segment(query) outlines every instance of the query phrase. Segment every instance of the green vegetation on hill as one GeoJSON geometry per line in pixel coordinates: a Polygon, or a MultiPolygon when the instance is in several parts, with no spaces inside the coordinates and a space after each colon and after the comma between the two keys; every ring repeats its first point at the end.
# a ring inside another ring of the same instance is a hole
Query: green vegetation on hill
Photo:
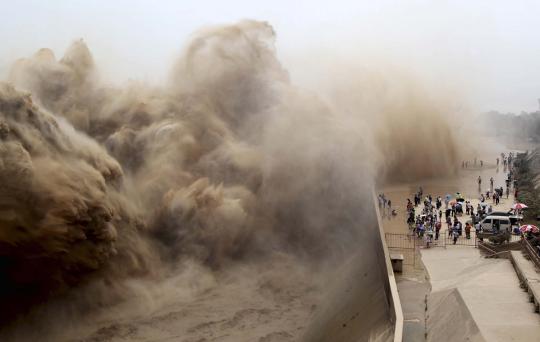
{"type": "Polygon", "coordinates": [[[535,220],[538,215],[540,215],[540,190],[538,186],[540,183],[540,149],[535,150],[527,153],[520,154],[519,153],[515,162],[516,169],[516,173],[515,177],[517,180],[518,195],[517,200],[528,205],[529,209],[524,212],[524,220],[529,222],[535,220]]]}

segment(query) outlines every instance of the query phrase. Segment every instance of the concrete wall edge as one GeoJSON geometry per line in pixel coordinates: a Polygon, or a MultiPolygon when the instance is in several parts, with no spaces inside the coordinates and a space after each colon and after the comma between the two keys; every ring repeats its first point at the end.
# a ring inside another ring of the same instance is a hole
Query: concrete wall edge
{"type": "Polygon", "coordinates": [[[392,303],[392,308],[395,321],[393,342],[402,342],[403,338],[403,327],[404,321],[402,308],[399,296],[394,272],[393,271],[391,263],[390,256],[387,246],[379,209],[378,204],[378,200],[374,188],[372,191],[373,203],[375,208],[377,219],[377,223],[380,235],[381,242],[385,260],[392,303]]]}

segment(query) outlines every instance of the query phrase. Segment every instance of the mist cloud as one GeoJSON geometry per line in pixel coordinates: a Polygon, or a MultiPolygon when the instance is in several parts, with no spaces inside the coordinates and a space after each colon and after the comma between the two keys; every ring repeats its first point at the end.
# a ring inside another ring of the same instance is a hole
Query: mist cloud
{"type": "Polygon", "coordinates": [[[173,68],[169,83],[157,88],[134,82],[121,89],[111,89],[100,83],[98,70],[84,41],[75,41],[60,61],[46,48],[14,65],[9,79],[15,87],[3,84],[0,90],[0,247],[2,298],[12,298],[6,317],[85,284],[105,278],[112,283],[135,277],[145,278],[188,259],[212,270],[222,270],[230,263],[261,259],[276,253],[289,254],[308,264],[337,263],[376,227],[360,223],[373,220],[371,189],[377,179],[401,179],[425,176],[427,172],[451,172],[456,156],[454,137],[436,104],[425,102],[423,95],[394,80],[388,83],[391,92],[382,92],[366,87],[360,101],[335,97],[328,102],[293,85],[274,52],[275,31],[267,22],[245,21],[232,25],[204,29],[196,33],[173,68]],[[32,289],[23,306],[17,291],[22,287],[32,289]]]}

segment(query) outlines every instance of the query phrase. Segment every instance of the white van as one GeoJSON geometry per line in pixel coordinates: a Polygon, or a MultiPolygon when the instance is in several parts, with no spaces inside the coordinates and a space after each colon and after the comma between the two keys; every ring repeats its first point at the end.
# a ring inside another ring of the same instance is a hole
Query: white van
{"type": "Polygon", "coordinates": [[[501,231],[499,232],[507,231],[511,231],[511,222],[509,217],[507,216],[492,215],[488,215],[479,223],[483,231],[486,232],[501,231]]]}

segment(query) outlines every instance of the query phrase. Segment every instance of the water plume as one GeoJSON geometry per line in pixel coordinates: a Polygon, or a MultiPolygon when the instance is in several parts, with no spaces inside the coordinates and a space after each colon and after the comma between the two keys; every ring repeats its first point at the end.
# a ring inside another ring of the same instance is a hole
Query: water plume
{"type": "Polygon", "coordinates": [[[119,164],[94,141],[72,129],[68,123],[36,107],[30,97],[16,92],[11,86],[2,85],[0,89],[0,125],[1,129],[0,198],[0,249],[2,289],[1,297],[6,306],[2,318],[14,313],[11,310],[24,309],[25,305],[17,302],[22,299],[33,302],[81,283],[85,275],[111,267],[110,259],[122,260],[122,273],[133,274],[144,270],[153,258],[144,238],[144,222],[139,219],[134,208],[121,194],[123,172],[119,164]]]}
{"type": "MultiPolygon", "coordinates": [[[[326,101],[293,85],[274,51],[275,32],[267,22],[243,21],[236,24],[203,29],[195,34],[174,66],[168,85],[153,87],[136,82],[115,90],[102,84],[91,53],[82,40],[76,41],[59,61],[45,48],[30,58],[17,61],[9,79],[20,91],[3,84],[0,93],[0,185],[0,283],[4,289],[1,298],[15,298],[3,321],[27,308],[68,296],[72,306],[93,306],[84,293],[101,298],[115,298],[114,292],[148,286],[126,286],[136,278],[142,284],[155,284],[171,277],[191,277],[182,265],[195,264],[217,277],[215,288],[242,288],[234,274],[248,273],[257,279],[258,264],[270,268],[274,280],[284,259],[300,288],[307,289],[306,274],[332,269],[377,234],[371,192],[380,169],[390,179],[404,171],[421,176],[415,169],[419,161],[435,164],[443,158],[445,167],[454,161],[452,134],[443,122],[430,117],[434,106],[423,104],[419,94],[402,93],[396,104],[394,94],[367,94],[370,100],[360,105],[352,101],[326,101]],[[35,294],[24,307],[18,304],[21,288],[30,288],[35,294]],[[373,133],[370,114],[378,117],[373,133]],[[97,294],[103,291],[112,292],[108,297],[97,294]],[[36,267],[44,272],[31,273],[36,267]]],[[[267,298],[268,282],[247,286],[254,297],[267,298]]],[[[314,302],[291,290],[301,303],[303,315],[309,313],[314,302]]],[[[299,337],[298,321],[281,336],[299,337]]],[[[272,282],[272,301],[284,289],[272,282]]],[[[320,275],[312,277],[312,288],[320,284],[320,275]]]]}

